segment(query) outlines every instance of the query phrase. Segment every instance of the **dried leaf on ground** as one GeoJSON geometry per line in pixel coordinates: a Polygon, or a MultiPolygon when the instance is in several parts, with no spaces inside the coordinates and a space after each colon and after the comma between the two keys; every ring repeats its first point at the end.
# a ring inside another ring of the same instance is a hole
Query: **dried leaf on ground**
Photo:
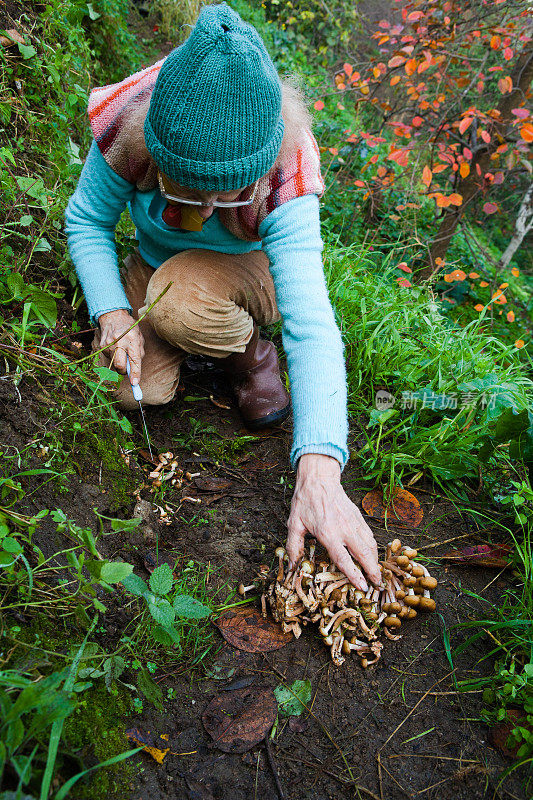
{"type": "Polygon", "coordinates": [[[418,527],[423,518],[423,511],[417,498],[411,493],[404,489],[397,487],[393,490],[388,506],[386,506],[382,489],[378,487],[366,494],[362,501],[363,510],[370,516],[379,519],[386,519],[390,523],[396,523],[406,527],[418,527]]]}
{"type": "Polygon", "coordinates": [[[0,47],[10,48],[17,45],[17,43],[24,45],[24,38],[17,30],[13,29],[9,29],[5,31],[7,35],[0,35],[0,47]]]}
{"type": "Polygon", "coordinates": [[[512,551],[510,547],[506,545],[476,545],[450,551],[443,556],[443,559],[451,562],[458,566],[469,566],[491,568],[499,569],[512,568],[512,551]]]}
{"type": "Polygon", "coordinates": [[[193,482],[194,486],[200,491],[205,492],[223,492],[229,490],[233,485],[232,481],[224,478],[219,478],[215,476],[205,476],[194,478],[193,482]]]}
{"type": "Polygon", "coordinates": [[[243,608],[228,611],[215,621],[223,637],[234,647],[249,652],[267,652],[281,648],[293,640],[293,636],[291,632],[284,634],[278,624],[268,619],[264,619],[260,612],[252,608],[243,608]]]}
{"type": "Polygon", "coordinates": [[[225,752],[235,753],[249,750],[263,739],[273,725],[277,712],[277,703],[272,689],[268,687],[255,687],[251,686],[217,695],[211,702],[202,716],[203,725],[217,747],[225,752]]]}
{"type": "Polygon", "coordinates": [[[509,736],[515,727],[522,726],[527,726],[526,715],[521,709],[514,709],[512,708],[507,710],[507,719],[491,727],[489,733],[491,744],[505,756],[509,758],[516,758],[517,752],[521,744],[514,742],[509,736]]]}
{"type": "Polygon", "coordinates": [[[150,731],[144,733],[138,729],[134,728],[126,731],[126,737],[132,742],[142,747],[145,752],[149,753],[158,764],[162,764],[171,747],[163,747],[166,743],[162,736],[153,736],[150,731]]]}

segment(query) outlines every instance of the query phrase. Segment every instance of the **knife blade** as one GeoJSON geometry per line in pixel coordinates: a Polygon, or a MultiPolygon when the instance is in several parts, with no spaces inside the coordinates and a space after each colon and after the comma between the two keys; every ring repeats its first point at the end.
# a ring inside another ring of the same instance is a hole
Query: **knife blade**
{"type": "Polygon", "coordinates": [[[126,353],[126,365],[128,378],[130,379],[130,384],[134,399],[138,402],[143,424],[144,428],[146,442],[148,446],[150,456],[153,460],[153,454],[152,450],[144,413],[142,403],[143,395],[142,390],[139,384],[133,385],[130,378],[131,367],[130,364],[129,355],[126,353]]]}

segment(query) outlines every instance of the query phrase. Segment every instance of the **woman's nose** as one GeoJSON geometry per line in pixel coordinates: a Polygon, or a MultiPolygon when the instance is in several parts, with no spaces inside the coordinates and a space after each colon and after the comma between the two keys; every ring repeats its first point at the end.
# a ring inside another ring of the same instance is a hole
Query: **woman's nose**
{"type": "Polygon", "coordinates": [[[203,218],[201,219],[207,219],[212,215],[214,211],[214,207],[212,206],[201,206],[197,207],[198,214],[203,218]]]}

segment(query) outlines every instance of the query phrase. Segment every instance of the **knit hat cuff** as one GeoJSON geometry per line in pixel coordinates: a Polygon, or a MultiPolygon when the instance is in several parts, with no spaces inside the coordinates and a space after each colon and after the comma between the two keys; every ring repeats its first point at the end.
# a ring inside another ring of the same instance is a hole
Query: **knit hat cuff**
{"type": "Polygon", "coordinates": [[[239,159],[220,162],[205,162],[182,157],[170,152],[157,138],[147,115],[144,126],[146,146],[157,165],[169,178],[186,187],[200,191],[230,191],[243,188],[250,185],[267,173],[273,165],[280,150],[284,131],[283,119],[281,115],[273,135],[261,150],[239,159]]]}

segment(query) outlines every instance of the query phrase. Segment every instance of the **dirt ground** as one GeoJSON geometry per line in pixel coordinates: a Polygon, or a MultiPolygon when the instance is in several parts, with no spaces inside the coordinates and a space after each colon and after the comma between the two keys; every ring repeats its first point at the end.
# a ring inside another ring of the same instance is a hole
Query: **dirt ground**
{"type": "MultiPolygon", "coordinates": [[[[416,531],[370,523],[381,547],[396,534],[431,559],[430,571],[440,580],[435,595],[438,611],[410,622],[400,642],[387,642],[380,663],[365,672],[354,658],[335,668],[317,635],[310,630],[278,651],[255,655],[232,649],[219,635],[206,665],[214,679],[203,669],[183,671],[183,663],[156,671],[154,678],[174,699],[166,700],[163,714],[145,702],[143,713],[124,721],[124,726],[168,735],[171,752],[160,766],[146,754],[139,757],[137,782],[130,800],[268,800],[279,797],[291,800],[430,798],[461,800],[495,797],[525,798],[520,782],[513,775],[496,790],[500,774],[510,763],[488,744],[489,729],[479,719],[481,694],[459,694],[453,683],[491,671],[491,660],[481,661],[489,646],[483,643],[453,661],[453,670],[445,649],[444,632],[487,611],[465,589],[496,603],[509,578],[495,571],[445,566],[439,557],[454,546],[483,542],[483,534],[474,534],[452,506],[428,485],[418,484],[414,490],[424,510],[424,520],[416,531]],[[268,759],[264,743],[241,755],[217,751],[202,726],[201,715],[216,693],[245,685],[274,687],[282,682],[290,686],[295,679],[310,679],[313,692],[312,713],[297,720],[281,721],[268,759]],[[284,793],[279,795],[274,772],[284,793]]],[[[228,582],[233,585],[254,575],[259,563],[270,562],[276,545],[283,543],[294,475],[287,467],[291,423],[253,439],[229,461],[209,459],[193,440],[185,447],[175,447],[191,431],[190,417],[214,428],[226,441],[245,433],[236,410],[218,409],[208,397],[220,388],[216,370],[188,371],[177,400],[167,408],[148,409],[147,422],[156,451],[173,451],[183,468],[201,473],[201,478],[226,479],[224,492],[201,492],[192,482],[173,497],[196,495],[200,503],[183,502],[171,525],[159,525],[159,552],[192,557],[215,568],[214,585],[228,582]]],[[[70,495],[56,496],[50,483],[29,494],[21,509],[30,514],[41,508],[59,506],[80,524],[94,524],[93,506],[109,514],[109,495],[96,467],[73,481],[70,495]]],[[[22,380],[19,397],[9,381],[0,381],[0,413],[5,423],[3,439],[18,447],[46,422],[32,399],[32,385],[22,380]]],[[[131,536],[106,537],[101,543],[106,555],[135,561],[136,572],[148,578],[144,562],[151,545],[138,533],[131,536]]],[[[342,480],[351,498],[358,503],[370,486],[352,461],[342,480]]],[[[119,608],[105,615],[103,642],[118,638],[124,621],[119,608]]],[[[45,520],[36,536],[47,556],[58,546],[57,536],[45,520]]],[[[138,443],[144,445],[138,413],[130,414],[138,443]]],[[[132,517],[134,497],[117,515],[125,518],[132,517]]],[[[459,644],[465,633],[453,631],[452,646],[459,644]]],[[[140,476],[140,459],[132,458],[131,469],[140,476]]]]}

